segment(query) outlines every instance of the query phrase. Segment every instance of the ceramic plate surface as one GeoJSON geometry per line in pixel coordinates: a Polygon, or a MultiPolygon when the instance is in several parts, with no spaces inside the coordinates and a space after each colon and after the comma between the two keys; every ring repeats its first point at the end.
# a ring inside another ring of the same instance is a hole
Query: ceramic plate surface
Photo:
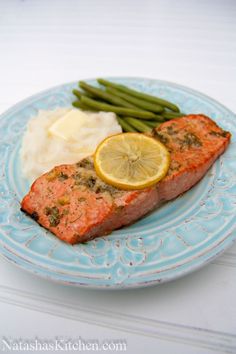
{"type": "MultiPolygon", "coordinates": [[[[20,211],[20,201],[29,189],[29,184],[22,178],[19,154],[22,138],[28,120],[37,114],[39,109],[53,109],[57,107],[70,107],[74,98],[70,91],[78,85],[71,83],[54,88],[34,96],[18,104],[1,116],[0,124],[0,251],[2,255],[23,268],[41,276],[67,284],[97,288],[122,288],[147,286],[174,279],[201,267],[213,259],[228,247],[236,237],[235,224],[236,200],[236,134],[235,115],[219,103],[202,94],[182,86],[162,81],[134,78],[115,78],[111,80],[133,87],[141,91],[166,98],[178,104],[185,113],[204,113],[220,124],[222,128],[232,133],[232,142],[225,154],[221,156],[200,182],[193,188],[180,197],[162,206],[131,226],[115,231],[108,236],[96,239],[86,244],[68,245],[58,239],[20,211]]],[[[88,80],[94,85],[95,80],[88,80]]]]}

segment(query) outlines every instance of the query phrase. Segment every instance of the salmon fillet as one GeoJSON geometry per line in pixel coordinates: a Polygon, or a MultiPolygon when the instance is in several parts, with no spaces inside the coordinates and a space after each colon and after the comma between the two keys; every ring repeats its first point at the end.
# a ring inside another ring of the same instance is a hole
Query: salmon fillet
{"type": "Polygon", "coordinates": [[[203,115],[190,115],[165,122],[153,131],[153,136],[161,141],[169,150],[171,157],[170,167],[165,178],[154,186],[141,190],[127,191],[121,190],[106,184],[95,173],[92,157],[84,159],[76,164],[57,166],[37,179],[32,185],[30,191],[22,200],[21,209],[28,214],[41,225],[53,233],[62,240],[71,244],[88,241],[96,237],[108,234],[113,230],[132,223],[146,214],[161,203],[175,198],[195,185],[204,175],[217,158],[224,152],[230,141],[230,133],[223,130],[219,127],[209,118],[203,115]]]}

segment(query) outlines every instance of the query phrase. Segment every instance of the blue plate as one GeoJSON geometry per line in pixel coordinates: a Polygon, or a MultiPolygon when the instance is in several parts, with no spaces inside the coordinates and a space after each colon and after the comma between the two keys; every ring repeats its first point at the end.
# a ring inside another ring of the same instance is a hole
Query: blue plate
{"type": "MultiPolygon", "coordinates": [[[[19,156],[21,141],[28,120],[37,114],[39,109],[53,109],[57,107],[70,107],[73,99],[71,92],[77,83],[70,83],[45,91],[18,104],[1,116],[0,126],[0,253],[19,266],[38,275],[70,285],[98,288],[127,288],[147,286],[171,280],[198,269],[212,260],[231,245],[236,236],[235,227],[236,195],[236,177],[235,140],[236,134],[235,115],[219,103],[200,93],[185,87],[163,81],[134,78],[112,78],[112,80],[133,87],[138,90],[162,97],[175,102],[185,113],[204,113],[220,124],[220,126],[233,134],[232,142],[224,155],[220,157],[206,175],[194,188],[175,200],[165,204],[131,226],[115,231],[110,235],[96,239],[86,244],[68,245],[58,239],[20,211],[20,201],[29,189],[29,185],[22,177],[19,156]]],[[[90,83],[95,84],[95,80],[89,80],[90,83]]]]}

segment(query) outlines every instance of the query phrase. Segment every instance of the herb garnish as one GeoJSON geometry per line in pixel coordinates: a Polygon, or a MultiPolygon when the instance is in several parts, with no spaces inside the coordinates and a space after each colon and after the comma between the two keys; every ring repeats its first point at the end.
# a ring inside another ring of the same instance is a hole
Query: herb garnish
{"type": "Polygon", "coordinates": [[[69,178],[67,174],[65,174],[62,172],[60,172],[58,176],[58,180],[61,181],[67,180],[69,178]]]}
{"type": "Polygon", "coordinates": [[[214,131],[212,131],[208,134],[218,137],[226,137],[228,133],[227,131],[218,132],[214,131]]]}
{"type": "Polygon", "coordinates": [[[50,226],[53,227],[57,226],[60,222],[60,220],[59,209],[55,206],[53,207],[46,207],[45,209],[45,213],[48,217],[49,223],[50,221],[50,226]]]}
{"type": "Polygon", "coordinates": [[[91,160],[87,159],[83,159],[83,160],[77,163],[76,166],[78,168],[94,169],[93,168],[93,162],[91,160]]]}
{"type": "Polygon", "coordinates": [[[202,142],[201,141],[194,133],[189,132],[185,134],[183,140],[180,140],[181,146],[182,148],[186,146],[189,147],[198,147],[202,146],[202,142]]]}
{"type": "Polygon", "coordinates": [[[155,130],[154,137],[157,138],[159,140],[164,144],[168,144],[169,141],[169,137],[166,135],[160,132],[156,131],[155,130]]]}

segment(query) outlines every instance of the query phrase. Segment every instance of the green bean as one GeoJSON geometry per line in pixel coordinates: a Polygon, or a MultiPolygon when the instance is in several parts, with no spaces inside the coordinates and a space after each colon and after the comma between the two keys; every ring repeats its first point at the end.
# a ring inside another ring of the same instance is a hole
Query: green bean
{"type": "Polygon", "coordinates": [[[92,96],[92,95],[88,93],[82,92],[76,89],[73,89],[72,92],[79,100],[83,94],[84,95],[88,97],[92,98],[95,96],[92,96]]]}
{"type": "Polygon", "coordinates": [[[76,108],[78,108],[82,110],[89,111],[96,111],[90,107],[87,106],[80,101],[79,100],[75,100],[77,101],[72,102],[72,105],[76,108]]]}
{"type": "Polygon", "coordinates": [[[128,122],[127,123],[125,119],[117,116],[118,123],[120,124],[123,130],[123,131],[128,132],[137,132],[136,128],[135,130],[128,122]]]}
{"type": "Polygon", "coordinates": [[[158,127],[161,123],[156,122],[152,121],[145,120],[145,122],[144,120],[145,124],[153,128],[158,127]]]}
{"type": "Polygon", "coordinates": [[[162,115],[166,120],[167,118],[167,120],[181,117],[185,116],[185,114],[181,112],[168,112],[166,111],[162,113],[162,115]]]}
{"type": "Polygon", "coordinates": [[[96,80],[102,85],[108,87],[112,87],[118,89],[118,90],[144,100],[155,103],[164,107],[168,108],[173,111],[175,112],[179,112],[180,111],[177,105],[174,104],[168,101],[158,97],[153,96],[148,94],[142,93],[130,88],[126,87],[126,86],[110,82],[106,80],[100,78],[96,80]]]}
{"type": "Polygon", "coordinates": [[[73,88],[72,92],[76,97],[80,99],[82,95],[82,92],[78,91],[80,90],[74,89],[73,88]]]}
{"type": "Polygon", "coordinates": [[[107,86],[106,91],[107,92],[112,95],[117,96],[129,102],[134,104],[138,107],[142,109],[147,110],[152,112],[157,113],[163,112],[164,108],[162,106],[143,100],[140,99],[118,90],[107,86]]]}
{"type": "Polygon", "coordinates": [[[140,120],[132,117],[127,117],[129,116],[125,117],[124,116],[125,121],[132,126],[137,130],[140,132],[149,132],[153,129],[140,120]]]}
{"type": "Polygon", "coordinates": [[[156,118],[152,119],[160,123],[164,122],[167,120],[161,115],[155,115],[155,117],[156,118]]]}
{"type": "Polygon", "coordinates": [[[90,93],[83,91],[83,92],[76,89],[75,89],[71,91],[73,92],[72,93],[79,99],[82,97],[80,96],[85,96],[90,98],[95,99],[100,102],[105,102],[102,99],[94,97],[96,96],[94,95],[93,95],[90,93]]]}
{"type": "Polygon", "coordinates": [[[96,97],[103,99],[105,101],[107,101],[117,106],[123,107],[139,109],[135,105],[126,101],[119,97],[115,96],[100,89],[92,86],[82,81],[80,81],[79,84],[79,86],[87,92],[91,94],[96,97]]]}
{"type": "Polygon", "coordinates": [[[87,106],[91,107],[97,110],[102,111],[114,112],[115,113],[123,116],[124,115],[145,119],[150,119],[148,120],[155,119],[155,117],[156,117],[154,113],[145,111],[128,108],[116,106],[112,106],[112,105],[106,103],[98,102],[95,100],[82,96],[81,98],[81,102],[87,106]]]}

